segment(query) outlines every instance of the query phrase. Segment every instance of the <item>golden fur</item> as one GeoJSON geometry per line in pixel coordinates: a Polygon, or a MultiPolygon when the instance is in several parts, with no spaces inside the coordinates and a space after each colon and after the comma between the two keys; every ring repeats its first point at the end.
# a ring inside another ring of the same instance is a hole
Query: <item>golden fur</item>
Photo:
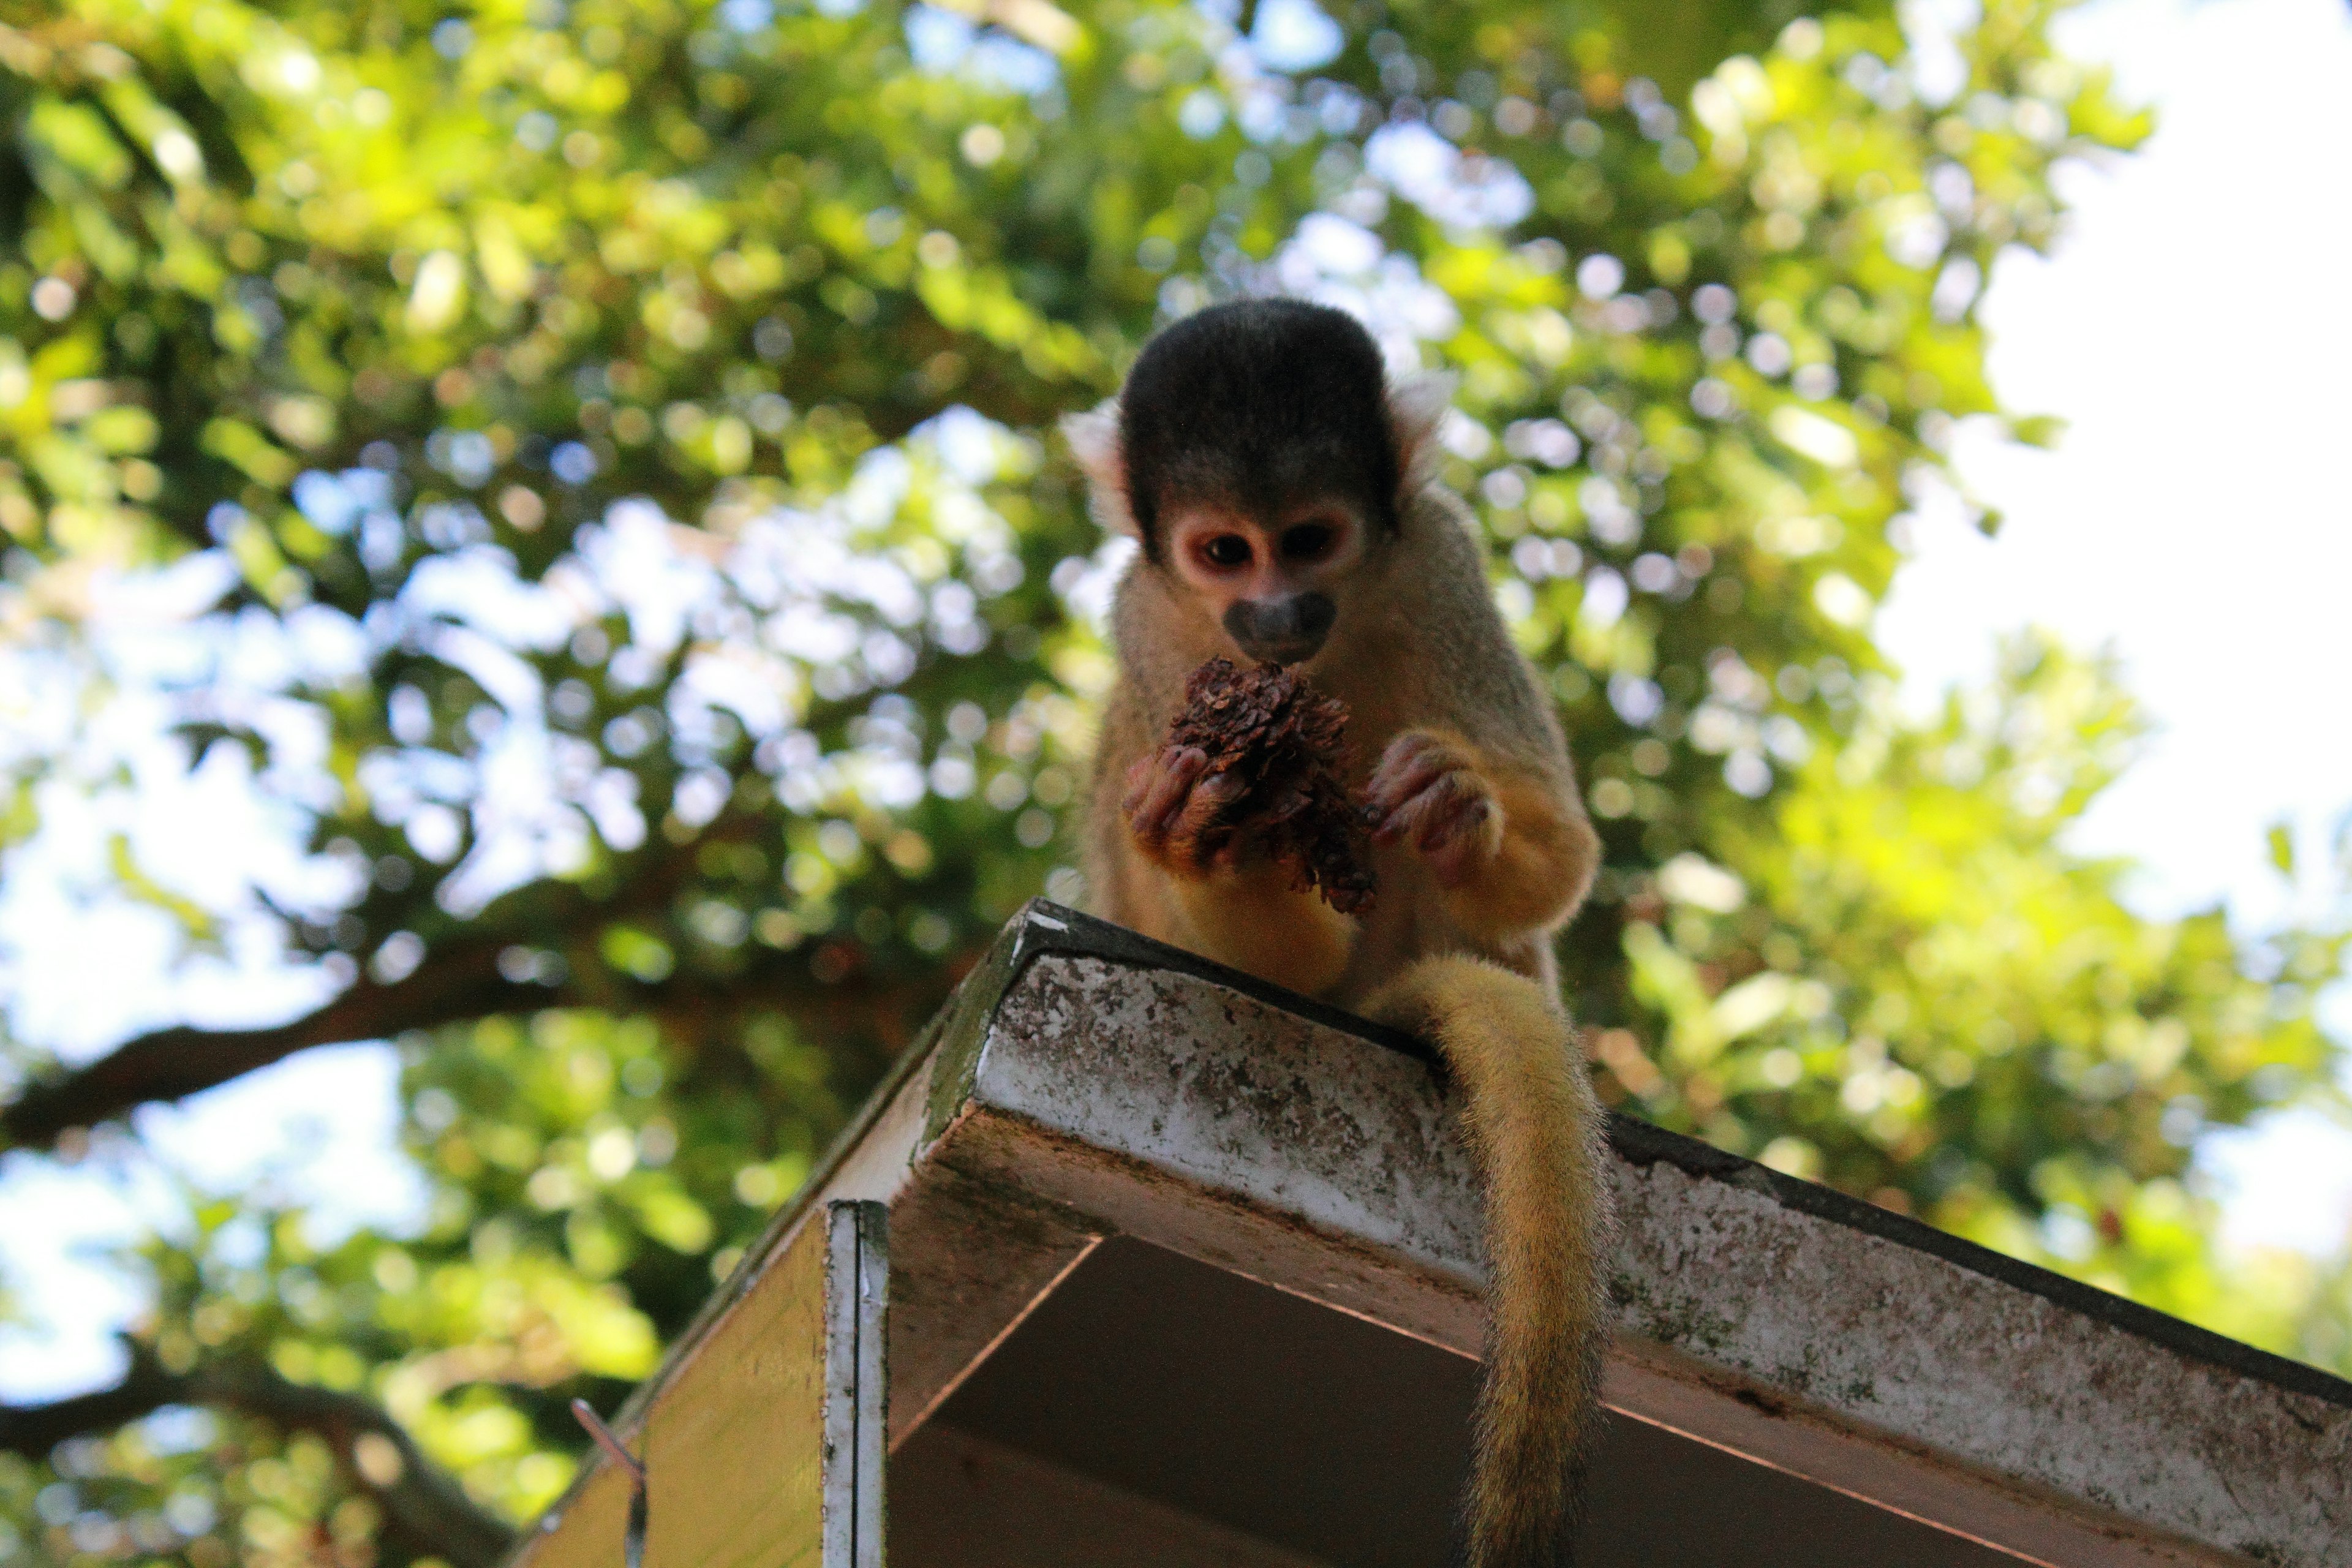
{"type": "Polygon", "coordinates": [[[1465,1090],[1465,1132],[1486,1188],[1493,1316],[1487,1369],[1476,1409],[1473,1467],[1464,1507],[1465,1568],[1507,1568],[1567,1562],[1580,1509],[1581,1480],[1594,1428],[1608,1318],[1603,1275],[1613,1235],[1601,1137],[1601,1114],[1570,1030],[1551,993],[1508,971],[1474,957],[1439,957],[1422,960],[1367,1005],[1368,1015],[1434,1040],[1465,1090]]]}

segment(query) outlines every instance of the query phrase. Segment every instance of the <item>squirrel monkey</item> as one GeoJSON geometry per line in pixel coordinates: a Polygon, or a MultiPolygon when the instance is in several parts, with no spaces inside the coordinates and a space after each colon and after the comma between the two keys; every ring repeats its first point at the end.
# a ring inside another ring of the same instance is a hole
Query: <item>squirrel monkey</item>
{"type": "Polygon", "coordinates": [[[1370,334],[1345,312],[1294,300],[1252,300],[1207,309],[1167,328],[1142,351],[1118,398],[1063,426],[1089,479],[1095,516],[1141,544],[1114,602],[1113,630],[1121,666],[1097,757],[1087,847],[1089,901],[1107,919],[1279,984],[1431,1037],[1466,1091],[1465,1130],[1483,1179],[1492,1280],[1489,1344],[1460,1531],[1467,1568],[1529,1568],[1568,1562],[1595,1414],[1605,1325],[1604,1264],[1613,1228],[1601,1162],[1601,1115],[1559,1000],[1550,940],[1589,889],[1599,854],[1555,715],[1494,606],[1466,508],[1433,478],[1444,383],[1389,380],[1370,334]],[[1191,671],[1212,655],[1295,664],[1349,708],[1355,776],[1371,826],[1378,900],[1358,918],[1337,913],[1219,820],[1237,792],[1199,750],[1162,744],[1191,671]]]}

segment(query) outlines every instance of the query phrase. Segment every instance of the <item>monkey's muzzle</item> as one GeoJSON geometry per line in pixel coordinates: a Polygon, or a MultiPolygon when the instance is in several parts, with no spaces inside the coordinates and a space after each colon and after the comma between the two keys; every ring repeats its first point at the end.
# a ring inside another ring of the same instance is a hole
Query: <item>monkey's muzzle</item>
{"type": "Polygon", "coordinates": [[[1336,605],[1328,595],[1311,592],[1275,599],[1237,601],[1225,611],[1222,625],[1243,652],[1253,660],[1287,665],[1304,662],[1318,652],[1336,619],[1336,605]]]}

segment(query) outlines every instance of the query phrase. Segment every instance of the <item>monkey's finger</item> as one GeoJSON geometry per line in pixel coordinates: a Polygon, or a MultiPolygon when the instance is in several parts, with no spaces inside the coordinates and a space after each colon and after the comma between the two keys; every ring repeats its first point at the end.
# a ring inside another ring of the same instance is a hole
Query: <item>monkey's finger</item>
{"type": "Polygon", "coordinates": [[[1171,823],[1171,831],[1181,835],[1198,834],[1215,823],[1245,791],[1246,782],[1239,773],[1231,772],[1213,775],[1194,784],[1180,813],[1171,823]]]}
{"type": "Polygon", "coordinates": [[[1421,822],[1415,839],[1418,846],[1426,849],[1484,820],[1491,807],[1492,795],[1482,775],[1458,768],[1448,773],[1428,792],[1438,798],[1438,804],[1421,822]]]}
{"type": "Polygon", "coordinates": [[[1407,730],[1393,736],[1383,749],[1379,764],[1384,768],[1395,766],[1410,754],[1425,746],[1435,738],[1430,732],[1421,730],[1407,730]]]}
{"type": "Polygon", "coordinates": [[[1408,733],[1392,745],[1367,788],[1370,805],[1383,816],[1427,789],[1439,779],[1464,767],[1464,761],[1452,747],[1433,737],[1408,733]]]}
{"type": "Polygon", "coordinates": [[[1423,820],[1414,838],[1416,847],[1426,855],[1437,856],[1452,852],[1459,844],[1475,845],[1483,836],[1482,831],[1494,811],[1493,801],[1482,792],[1472,793],[1465,790],[1449,801],[1447,809],[1433,812],[1423,820]]]}
{"type": "Polygon", "coordinates": [[[1158,780],[1162,778],[1178,759],[1198,749],[1164,746],[1142,756],[1129,765],[1124,778],[1126,787],[1120,808],[1124,812],[1134,812],[1158,780]]]}
{"type": "Polygon", "coordinates": [[[1411,835],[1418,838],[1422,827],[1434,815],[1445,811],[1457,791],[1452,782],[1455,775],[1450,773],[1436,775],[1380,816],[1371,832],[1376,844],[1392,844],[1411,835]]]}
{"type": "Polygon", "coordinates": [[[1385,816],[1422,793],[1450,771],[1447,757],[1423,751],[1401,760],[1392,768],[1384,764],[1383,771],[1375,773],[1367,789],[1368,801],[1377,816],[1385,816]]]}
{"type": "Polygon", "coordinates": [[[1239,835],[1221,820],[1246,786],[1237,774],[1224,773],[1196,783],[1181,809],[1165,825],[1166,854],[1202,874],[1233,866],[1240,852],[1239,835]]]}
{"type": "Polygon", "coordinates": [[[1410,836],[1417,852],[1429,860],[1465,860],[1465,865],[1486,856],[1501,830],[1497,807],[1485,780],[1467,769],[1454,769],[1395,811],[1373,834],[1373,843],[1392,844],[1410,836]]]}
{"type": "Polygon", "coordinates": [[[1196,748],[1178,748],[1160,754],[1154,770],[1145,778],[1143,789],[1129,810],[1139,831],[1151,837],[1166,832],[1209,761],[1205,753],[1196,748]]]}
{"type": "Polygon", "coordinates": [[[1158,758],[1156,753],[1139,758],[1130,764],[1124,775],[1124,788],[1119,807],[1122,813],[1132,814],[1140,802],[1157,765],[1158,758]]]}
{"type": "Polygon", "coordinates": [[[1409,730],[1392,738],[1383,751],[1375,770],[1375,776],[1396,774],[1411,764],[1414,759],[1444,745],[1441,738],[1427,731],[1409,730]]]}

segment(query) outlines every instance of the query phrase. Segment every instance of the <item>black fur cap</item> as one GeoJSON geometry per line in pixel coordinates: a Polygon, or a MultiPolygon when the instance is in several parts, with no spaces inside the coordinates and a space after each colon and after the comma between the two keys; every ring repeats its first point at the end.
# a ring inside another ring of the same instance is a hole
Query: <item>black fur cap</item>
{"type": "Polygon", "coordinates": [[[1130,371],[1119,401],[1119,429],[1129,508],[1148,552],[1159,555],[1158,520],[1164,504],[1196,496],[1261,512],[1321,494],[1355,500],[1376,529],[1393,529],[1402,475],[1381,352],[1360,323],[1342,310],[1289,299],[1251,299],[1212,306],[1171,325],[1148,343],[1130,371]]]}

